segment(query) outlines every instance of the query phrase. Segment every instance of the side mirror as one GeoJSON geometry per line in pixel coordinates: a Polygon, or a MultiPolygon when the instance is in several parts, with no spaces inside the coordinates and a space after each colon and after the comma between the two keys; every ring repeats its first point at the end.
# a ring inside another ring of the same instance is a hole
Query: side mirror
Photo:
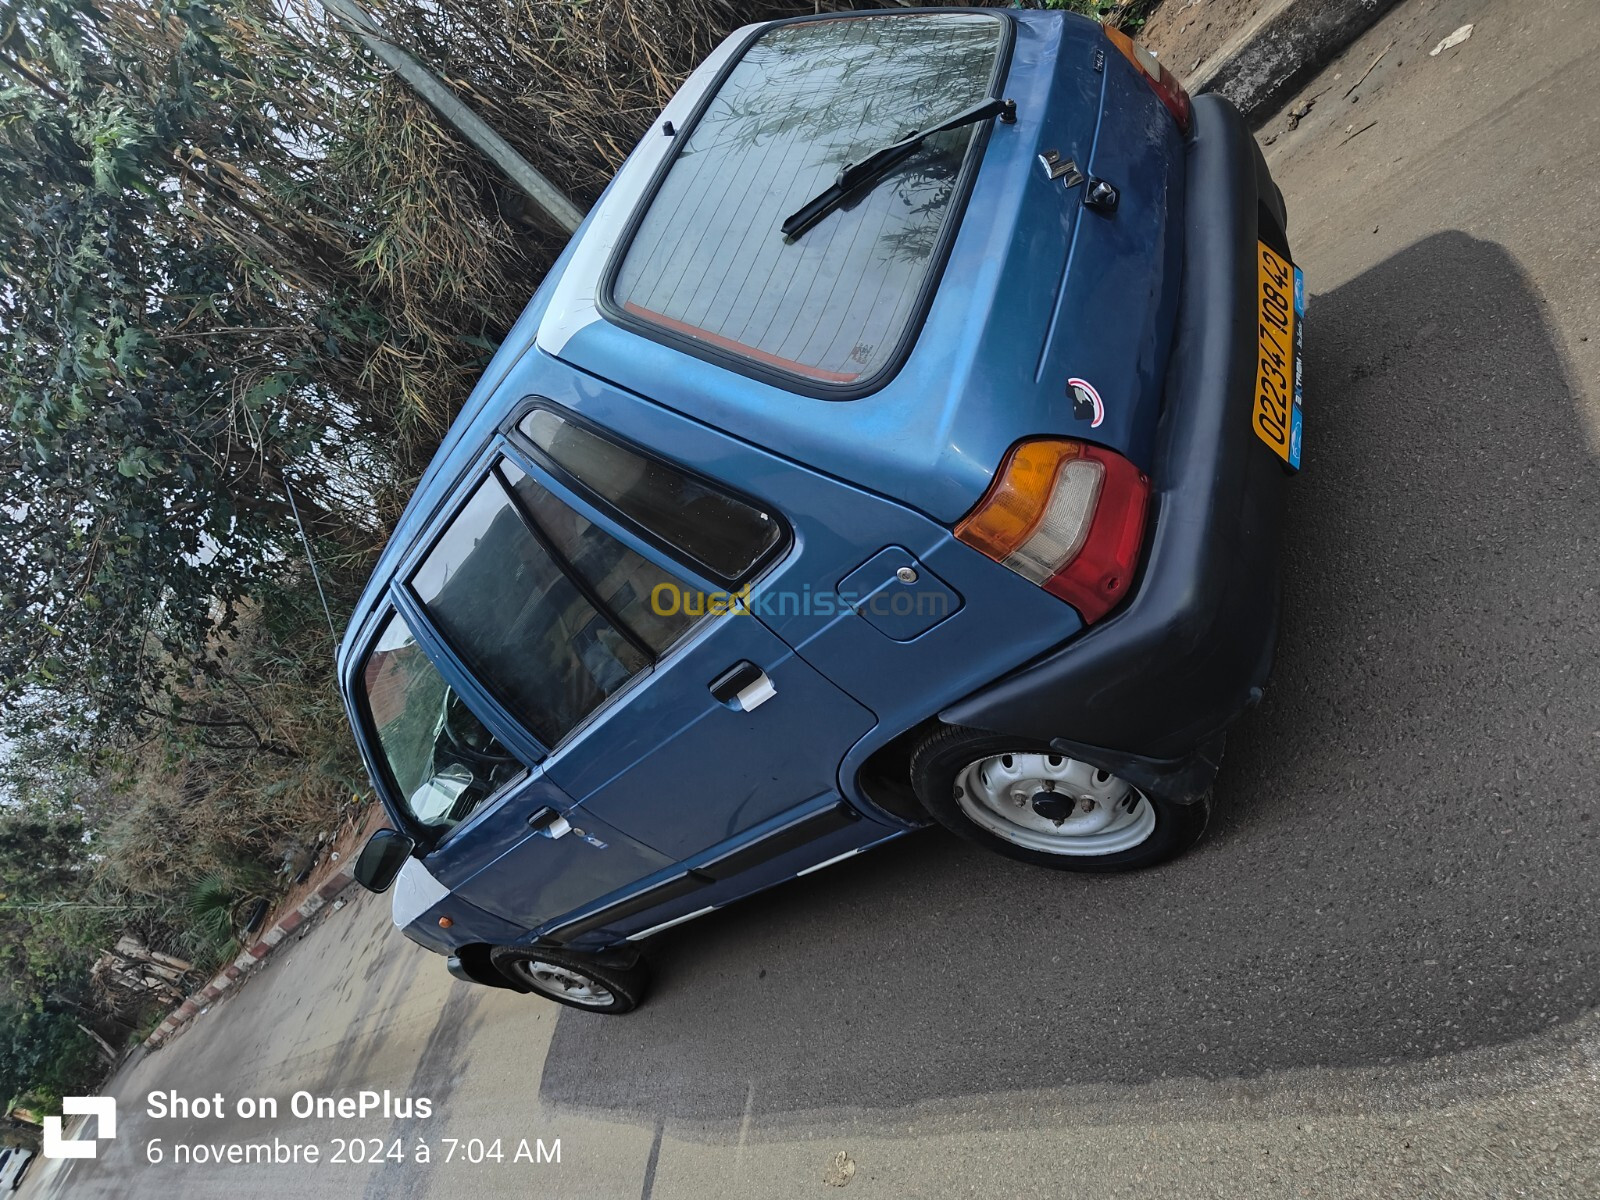
{"type": "Polygon", "coordinates": [[[360,853],[352,872],[354,880],[373,893],[382,893],[390,887],[401,869],[414,850],[416,843],[410,836],[391,829],[380,829],[371,836],[360,853]]]}

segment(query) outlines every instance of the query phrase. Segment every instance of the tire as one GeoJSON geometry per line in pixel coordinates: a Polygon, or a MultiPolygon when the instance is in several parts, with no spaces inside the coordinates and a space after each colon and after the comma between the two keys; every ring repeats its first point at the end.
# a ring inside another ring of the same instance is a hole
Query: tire
{"type": "Polygon", "coordinates": [[[1187,850],[1201,837],[1210,816],[1211,792],[1192,804],[1180,805],[1142,792],[1115,776],[1059,754],[1043,743],[948,725],[927,736],[913,752],[910,765],[911,786],[930,815],[956,835],[1011,858],[1051,869],[1093,873],[1135,870],[1161,863],[1187,850]]]}
{"type": "Polygon", "coordinates": [[[528,946],[501,946],[491,950],[491,962],[516,988],[586,1012],[617,1015],[632,1011],[643,1001],[648,989],[648,966],[640,956],[632,953],[592,956],[562,950],[528,946]]]}

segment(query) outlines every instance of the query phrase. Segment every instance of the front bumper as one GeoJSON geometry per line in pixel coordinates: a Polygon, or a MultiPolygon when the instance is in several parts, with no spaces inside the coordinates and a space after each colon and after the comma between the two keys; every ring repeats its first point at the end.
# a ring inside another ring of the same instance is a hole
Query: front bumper
{"type": "Polygon", "coordinates": [[[1205,95],[1194,99],[1194,135],[1188,143],[1182,292],[1153,475],[1153,532],[1138,589],[1126,607],[1087,633],[943,711],[942,721],[1050,742],[1063,752],[1117,773],[1143,789],[1182,803],[1200,798],[1216,772],[1224,729],[1259,696],[1270,669],[1277,628],[1279,547],[1287,475],[1282,464],[1251,430],[1257,356],[1257,238],[1281,239],[1284,203],[1238,110],[1221,97],[1205,95]]]}

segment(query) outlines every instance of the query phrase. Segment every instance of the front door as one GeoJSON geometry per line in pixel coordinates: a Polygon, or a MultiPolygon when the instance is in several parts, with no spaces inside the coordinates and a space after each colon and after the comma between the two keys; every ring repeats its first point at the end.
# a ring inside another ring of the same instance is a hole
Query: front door
{"type": "Polygon", "coordinates": [[[437,881],[480,909],[531,930],[670,865],[665,856],[600,823],[585,820],[583,829],[572,818],[573,803],[527,755],[510,749],[463,699],[475,686],[463,677],[445,678],[453,665],[413,606],[403,594],[397,610],[381,617],[357,677],[359,722],[370,731],[376,777],[387,780],[396,798],[400,824],[426,847],[422,860],[437,881]]]}
{"type": "Polygon", "coordinates": [[[539,770],[510,788],[500,805],[432,850],[424,859],[431,873],[466,902],[530,931],[619,890],[630,890],[637,882],[671,865],[666,857],[591,816],[576,813],[567,797],[539,770]]]}

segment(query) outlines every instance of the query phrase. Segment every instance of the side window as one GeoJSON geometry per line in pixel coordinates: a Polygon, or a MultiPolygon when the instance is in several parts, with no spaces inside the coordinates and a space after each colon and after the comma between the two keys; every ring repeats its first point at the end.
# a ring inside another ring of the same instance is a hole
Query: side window
{"type": "Polygon", "coordinates": [[[474,492],[408,582],[440,632],[475,674],[545,746],[552,746],[668,648],[694,618],[657,616],[650,599],[654,588],[684,586],[554,496],[508,462],[502,460],[474,492]]]}
{"type": "Polygon", "coordinates": [[[420,825],[445,829],[465,818],[475,806],[524,771],[521,763],[511,756],[458,698],[420,648],[402,617],[395,613],[384,623],[367,657],[362,673],[362,697],[370,723],[377,736],[377,755],[396,788],[401,806],[420,825]]]}
{"type": "Polygon", "coordinates": [[[518,429],[553,466],[634,525],[727,584],[740,583],[783,541],[783,528],[772,515],[685,472],[597,434],[551,410],[538,407],[521,420],[518,429]]]}
{"type": "Polygon", "coordinates": [[[682,604],[662,601],[656,592],[663,587],[680,593],[685,585],[597,526],[510,463],[502,461],[501,470],[538,529],[546,536],[556,553],[563,557],[617,619],[639,635],[656,657],[662,655],[697,618],[682,612],[682,604]]]}

